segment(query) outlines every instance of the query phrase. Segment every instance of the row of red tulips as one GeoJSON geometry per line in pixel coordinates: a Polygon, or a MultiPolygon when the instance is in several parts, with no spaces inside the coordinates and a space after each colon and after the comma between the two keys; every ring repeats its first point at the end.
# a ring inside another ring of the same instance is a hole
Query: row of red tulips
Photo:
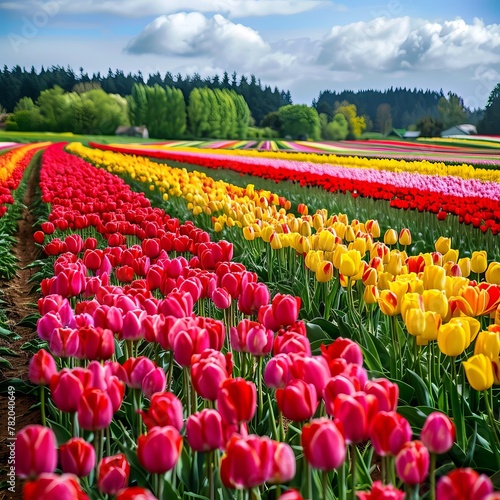
{"type": "Polygon", "coordinates": [[[494,235],[500,232],[499,188],[496,183],[408,173],[396,173],[380,171],[309,164],[302,165],[298,162],[289,162],[282,160],[260,159],[199,154],[174,151],[156,151],[92,144],[100,149],[190,163],[208,168],[219,168],[230,169],[244,174],[262,177],[276,181],[289,180],[298,182],[302,186],[319,186],[330,192],[351,193],[354,197],[361,196],[388,201],[391,207],[407,210],[427,211],[433,213],[442,221],[449,214],[457,215],[462,223],[471,224],[485,232],[490,229],[494,235]],[[415,184],[416,178],[420,181],[415,184]]]}
{"type": "MultiPolygon", "coordinates": [[[[247,489],[254,494],[279,495],[281,482],[301,488],[302,494],[292,488],[282,494],[282,499],[326,497],[333,491],[341,498],[361,484],[368,487],[371,455],[364,455],[356,445],[370,440],[375,449],[387,466],[383,483],[375,483],[371,492],[358,492],[359,499],[402,498],[403,493],[397,489],[393,469],[415,495],[429,473],[434,478],[434,455],[446,452],[454,442],[454,426],[444,414],[432,413],[418,441],[406,420],[396,412],[399,386],[385,379],[368,380],[360,348],[349,339],[337,339],[314,357],[304,322],[299,321],[300,299],[287,295],[270,296],[268,288],[240,263],[232,262],[232,245],[226,242],[212,243],[208,234],[189,223],[183,224],[151,206],[143,194],[132,192],[123,181],[68,154],[57,144],[44,153],[41,176],[42,198],[52,211],[37,237],[53,264],[53,275],[41,282],[39,333],[53,354],[40,350],[30,364],[30,379],[44,390],[50,387],[52,420],[66,424],[73,436],[67,443],[59,442],[59,461],[53,433],[44,427],[29,427],[19,432],[16,443],[17,475],[31,479],[25,486],[25,498],[53,498],[55,491],[64,498],[85,498],[98,492],[124,498],[154,498],[150,492],[126,487],[129,483],[153,489],[158,498],[169,498],[189,492],[213,498],[216,487],[225,498],[232,498],[227,489],[247,489]],[[204,469],[207,482],[188,478],[200,464],[195,453],[205,452],[204,469]],[[311,468],[324,472],[322,487],[313,484],[311,468]],[[348,461],[352,464],[350,482],[345,478],[348,461]],[[225,321],[203,315],[207,311],[225,321]]],[[[459,469],[440,479],[437,498],[452,499],[463,493],[493,499],[491,480],[470,470],[459,469]]]]}

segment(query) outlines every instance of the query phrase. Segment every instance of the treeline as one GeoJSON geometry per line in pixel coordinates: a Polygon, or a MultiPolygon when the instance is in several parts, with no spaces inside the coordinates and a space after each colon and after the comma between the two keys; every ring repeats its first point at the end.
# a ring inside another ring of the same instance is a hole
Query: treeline
{"type": "MultiPolygon", "coordinates": [[[[336,103],[346,101],[356,106],[358,114],[365,117],[368,127],[379,132],[387,133],[387,128],[407,128],[418,123],[422,118],[429,117],[440,120],[440,111],[438,107],[439,102],[446,97],[442,90],[438,92],[429,90],[400,88],[391,88],[383,91],[371,90],[351,91],[347,90],[340,92],[328,90],[320,92],[318,99],[313,101],[313,105],[317,110],[319,114],[324,114],[331,120],[335,114],[336,103]]],[[[475,125],[480,120],[482,113],[478,111],[472,111],[464,107],[464,120],[475,125]]]]}
{"type": "Polygon", "coordinates": [[[231,90],[242,96],[247,103],[255,124],[259,125],[264,117],[270,112],[275,111],[282,106],[293,103],[289,90],[281,90],[276,87],[272,88],[267,85],[263,86],[260,80],[253,75],[248,78],[243,75],[239,78],[235,71],[230,76],[226,71],[222,76],[216,75],[212,77],[203,78],[197,73],[191,76],[173,75],[168,71],[162,76],[159,72],[145,76],[139,71],[134,74],[130,73],[126,74],[120,70],[113,71],[109,69],[107,74],[103,75],[98,72],[90,75],[80,68],[79,73],[75,73],[73,69],[54,66],[38,71],[33,67],[29,71],[17,65],[11,69],[6,66],[0,72],[0,105],[4,107],[7,112],[13,112],[16,103],[23,97],[30,97],[34,102],[43,91],[58,86],[66,92],[72,92],[77,84],[97,84],[106,94],[116,94],[122,97],[132,94],[133,86],[137,84],[146,85],[153,88],[155,84],[163,88],[170,87],[181,91],[186,104],[193,89],[198,88],[207,88],[213,90],[231,90]]]}
{"type": "Polygon", "coordinates": [[[23,97],[15,104],[14,111],[7,119],[6,129],[17,131],[39,131],[70,132],[78,134],[114,134],[118,126],[127,125],[146,126],[151,137],[163,139],[184,137],[187,130],[191,136],[201,138],[246,138],[251,115],[249,108],[243,97],[232,90],[222,89],[194,88],[189,96],[187,107],[181,90],[170,87],[163,87],[157,84],[151,87],[143,84],[133,84],[131,95],[124,97],[117,94],[110,94],[90,83],[78,83],[73,92],[66,92],[59,86],[42,91],[35,103],[30,97],[23,97]]]}

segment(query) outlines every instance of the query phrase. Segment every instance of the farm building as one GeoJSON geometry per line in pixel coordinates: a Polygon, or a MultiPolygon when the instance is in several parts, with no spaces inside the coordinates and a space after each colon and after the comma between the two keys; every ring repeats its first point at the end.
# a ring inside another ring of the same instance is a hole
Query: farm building
{"type": "Polygon", "coordinates": [[[143,126],[119,126],[115,131],[115,135],[126,136],[136,137],[149,138],[149,134],[147,128],[143,126]]]}
{"type": "Polygon", "coordinates": [[[447,137],[467,135],[473,135],[477,134],[477,130],[475,126],[470,124],[460,124],[462,125],[457,125],[445,130],[441,133],[441,137],[447,137]]]}

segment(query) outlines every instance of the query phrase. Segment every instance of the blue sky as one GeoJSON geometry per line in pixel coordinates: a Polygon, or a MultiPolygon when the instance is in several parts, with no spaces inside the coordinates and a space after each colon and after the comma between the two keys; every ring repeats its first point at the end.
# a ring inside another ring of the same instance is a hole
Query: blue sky
{"type": "Polygon", "coordinates": [[[71,66],[76,72],[81,67],[89,73],[119,68],[127,72],[189,74],[200,73],[202,77],[236,71],[240,75],[255,74],[265,84],[291,90],[293,102],[310,104],[321,90],[363,89],[401,86],[457,92],[470,107],[483,107],[491,90],[500,80],[500,10],[497,0],[456,1],[446,0],[359,0],[355,1],[307,0],[53,0],[0,0],[0,64],[45,67],[54,65],[71,66]]]}

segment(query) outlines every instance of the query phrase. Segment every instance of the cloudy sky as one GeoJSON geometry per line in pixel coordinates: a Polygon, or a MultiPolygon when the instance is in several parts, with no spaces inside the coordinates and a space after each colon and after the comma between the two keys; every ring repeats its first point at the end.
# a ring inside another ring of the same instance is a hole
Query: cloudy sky
{"type": "Polygon", "coordinates": [[[321,90],[384,88],[401,86],[457,92],[471,108],[483,107],[491,90],[500,80],[500,6],[498,0],[337,0],[0,0],[0,64],[40,68],[54,65],[71,66],[77,73],[81,66],[89,73],[119,68],[127,72],[187,74],[199,73],[202,77],[236,71],[240,75],[255,74],[265,84],[291,90],[293,102],[310,104],[321,90]]]}

